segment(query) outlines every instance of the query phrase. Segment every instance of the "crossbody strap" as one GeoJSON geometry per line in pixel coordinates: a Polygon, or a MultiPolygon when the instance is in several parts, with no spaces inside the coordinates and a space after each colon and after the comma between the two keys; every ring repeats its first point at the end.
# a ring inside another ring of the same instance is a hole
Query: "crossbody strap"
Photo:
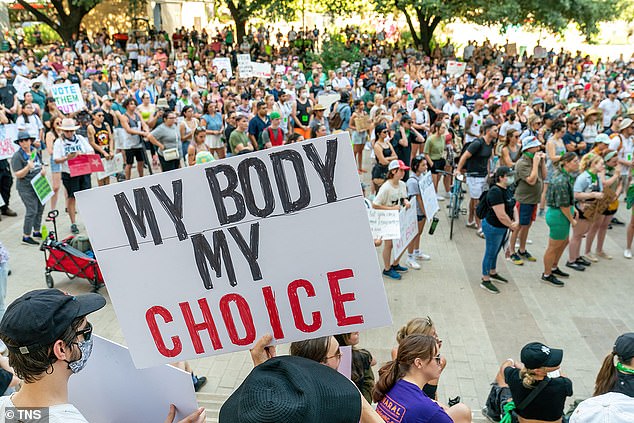
{"type": "Polygon", "coordinates": [[[536,397],[540,393],[544,390],[549,383],[551,379],[547,377],[546,377],[522,402],[522,403],[517,406],[517,409],[522,410],[526,408],[536,397]]]}

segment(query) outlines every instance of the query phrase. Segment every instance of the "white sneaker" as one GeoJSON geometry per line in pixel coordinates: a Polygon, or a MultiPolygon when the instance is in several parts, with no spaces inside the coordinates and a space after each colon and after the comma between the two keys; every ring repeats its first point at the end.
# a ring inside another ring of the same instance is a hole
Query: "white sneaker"
{"type": "Polygon", "coordinates": [[[445,199],[443,196],[438,194],[437,196],[437,200],[440,201],[444,201],[445,199]]]}
{"type": "Polygon", "coordinates": [[[431,258],[431,256],[422,252],[423,251],[418,250],[414,250],[414,257],[415,259],[419,259],[425,261],[429,261],[431,258]]]}
{"type": "Polygon", "coordinates": [[[632,256],[632,251],[630,249],[626,249],[624,252],[624,257],[628,259],[632,259],[633,255],[632,256]]]}
{"type": "Polygon", "coordinates": [[[419,270],[421,268],[420,264],[418,264],[414,258],[410,257],[409,256],[406,262],[406,265],[411,268],[415,270],[419,270]]]}

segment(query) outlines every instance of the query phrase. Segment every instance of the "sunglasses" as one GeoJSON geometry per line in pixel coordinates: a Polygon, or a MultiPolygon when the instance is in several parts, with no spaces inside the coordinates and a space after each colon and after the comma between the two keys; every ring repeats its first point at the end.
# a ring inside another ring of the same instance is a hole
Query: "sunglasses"
{"type": "Polygon", "coordinates": [[[87,326],[83,329],[76,332],[76,336],[78,337],[78,336],[82,335],[85,341],[86,341],[90,340],[93,328],[90,322],[87,322],[87,326]]]}
{"type": "Polygon", "coordinates": [[[440,352],[439,354],[434,357],[434,358],[439,366],[441,363],[441,357],[440,352]]]}

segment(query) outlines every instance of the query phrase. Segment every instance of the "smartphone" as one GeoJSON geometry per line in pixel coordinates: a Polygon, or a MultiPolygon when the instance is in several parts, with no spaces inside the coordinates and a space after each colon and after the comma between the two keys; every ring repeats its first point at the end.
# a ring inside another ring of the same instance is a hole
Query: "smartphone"
{"type": "Polygon", "coordinates": [[[548,377],[552,379],[553,378],[557,378],[561,376],[560,374],[560,370],[558,369],[552,372],[548,372],[547,375],[548,377]]]}

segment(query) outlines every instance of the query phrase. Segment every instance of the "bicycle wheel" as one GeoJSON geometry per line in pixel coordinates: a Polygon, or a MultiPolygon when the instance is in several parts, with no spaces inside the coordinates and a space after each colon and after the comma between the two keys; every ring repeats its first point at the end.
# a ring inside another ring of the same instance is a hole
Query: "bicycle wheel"
{"type": "Polygon", "coordinates": [[[452,194],[450,200],[450,208],[449,212],[450,222],[450,240],[452,240],[453,234],[454,221],[458,218],[459,212],[460,214],[459,207],[460,203],[459,199],[459,195],[457,194],[455,189],[453,189],[452,194]]]}

